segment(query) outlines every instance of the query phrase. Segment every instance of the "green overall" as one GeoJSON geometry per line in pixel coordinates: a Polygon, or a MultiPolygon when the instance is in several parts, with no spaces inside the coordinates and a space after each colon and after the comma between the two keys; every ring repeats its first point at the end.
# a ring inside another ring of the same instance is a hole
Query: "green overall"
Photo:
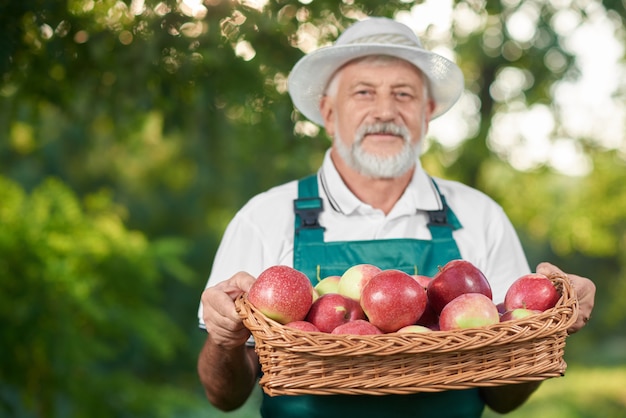
{"type": "MultiPolygon", "coordinates": [[[[401,239],[391,239],[368,241],[336,242],[324,242],[324,229],[316,220],[323,209],[317,188],[317,176],[313,175],[299,181],[299,198],[293,202],[296,215],[294,247],[294,268],[304,272],[313,282],[330,275],[340,275],[352,265],[363,263],[374,264],[383,269],[399,269],[411,274],[416,273],[433,276],[439,267],[451,260],[462,258],[451,232],[461,227],[459,221],[446,204],[444,196],[440,195],[443,206],[443,210],[428,212],[430,221],[428,226],[433,240],[401,239]]],[[[336,417],[434,417],[440,418],[453,417],[481,417],[484,405],[476,389],[405,395],[314,395],[269,397],[264,393],[261,413],[264,418],[309,417],[331,418],[336,417]]]]}

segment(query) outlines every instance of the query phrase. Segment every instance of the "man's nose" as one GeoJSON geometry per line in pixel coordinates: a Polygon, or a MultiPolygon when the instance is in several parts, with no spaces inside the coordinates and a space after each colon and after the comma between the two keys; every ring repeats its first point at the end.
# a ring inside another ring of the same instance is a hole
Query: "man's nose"
{"type": "Polygon", "coordinates": [[[377,95],[376,100],[374,104],[374,110],[373,115],[377,120],[384,121],[389,121],[394,120],[397,115],[397,104],[394,97],[391,95],[377,95]]]}

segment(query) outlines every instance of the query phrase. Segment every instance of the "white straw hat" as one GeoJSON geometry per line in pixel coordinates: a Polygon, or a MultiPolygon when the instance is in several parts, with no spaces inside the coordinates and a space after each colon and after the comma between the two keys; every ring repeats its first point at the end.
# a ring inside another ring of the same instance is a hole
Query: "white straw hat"
{"type": "Polygon", "coordinates": [[[432,118],[439,116],[447,111],[458,99],[464,87],[463,75],[459,67],[448,59],[424,49],[419,39],[411,29],[403,24],[388,18],[370,18],[353,24],[339,37],[334,45],[318,49],[302,57],[293,68],[288,78],[288,90],[295,106],[307,118],[319,125],[323,125],[324,121],[319,109],[320,101],[331,78],[337,70],[350,61],[364,56],[381,54],[396,57],[407,61],[419,68],[428,79],[430,88],[430,93],[436,104],[432,118]]]}

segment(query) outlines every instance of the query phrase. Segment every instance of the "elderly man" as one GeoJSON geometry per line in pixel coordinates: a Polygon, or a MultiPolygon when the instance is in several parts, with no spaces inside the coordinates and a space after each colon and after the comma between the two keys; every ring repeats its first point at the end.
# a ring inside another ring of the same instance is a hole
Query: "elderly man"
{"type": "MultiPolygon", "coordinates": [[[[417,37],[409,28],[390,19],[370,18],[348,28],[333,46],[317,50],[299,60],[289,77],[289,91],[296,107],[313,122],[324,126],[333,143],[316,175],[279,186],[252,198],[236,215],[224,233],[199,310],[200,325],[207,330],[207,340],[199,356],[198,371],[209,401],[222,410],[232,410],[242,405],[250,394],[260,371],[249,332],[236,314],[234,298],[248,290],[260,272],[272,265],[291,265],[311,277],[340,274],[353,264],[366,263],[413,272],[416,265],[422,274],[430,275],[449,260],[462,258],[474,263],[489,279],[496,302],[502,301],[510,283],[530,270],[516,233],[502,209],[485,194],[456,182],[432,178],[422,169],[419,160],[422,141],[431,120],[447,111],[461,95],[464,81],[460,70],[453,62],[423,49],[417,37]],[[313,202],[314,216],[303,218],[297,209],[302,201],[313,202]]],[[[261,412],[264,417],[403,416],[480,417],[485,405],[502,413],[520,406],[539,384],[530,383],[508,386],[394,396],[264,396],[261,412]]],[[[570,275],[581,299],[581,315],[571,333],[583,326],[592,311],[595,287],[588,279],[570,275]]],[[[548,274],[559,269],[544,262],[536,270],[548,274]]]]}

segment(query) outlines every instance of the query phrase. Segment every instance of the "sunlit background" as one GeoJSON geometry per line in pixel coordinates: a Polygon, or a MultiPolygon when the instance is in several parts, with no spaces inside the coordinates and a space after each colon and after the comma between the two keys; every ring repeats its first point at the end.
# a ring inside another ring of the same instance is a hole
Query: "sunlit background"
{"type": "MultiPolygon", "coordinates": [[[[533,74],[512,66],[499,69],[496,81],[490,88],[490,94],[499,104],[499,111],[492,121],[492,127],[488,138],[490,147],[519,170],[527,170],[546,164],[565,174],[576,176],[588,174],[593,167],[578,139],[582,138],[604,149],[617,149],[624,153],[625,107],[623,97],[625,75],[623,62],[624,45],[617,39],[625,34],[620,17],[610,14],[598,4],[590,3],[586,9],[587,19],[583,22],[580,14],[572,10],[570,1],[549,1],[555,11],[550,24],[559,37],[563,49],[574,55],[578,71],[569,73],[552,87],[550,103],[528,105],[524,92],[534,87],[533,74]]],[[[489,37],[488,44],[494,51],[500,51],[502,46],[501,28],[492,26],[485,15],[462,7],[454,9],[452,1],[429,0],[409,11],[398,14],[398,19],[411,26],[419,33],[428,33],[431,40],[442,43],[438,51],[454,60],[454,54],[450,48],[453,21],[456,39],[478,31],[489,37]]],[[[540,42],[542,34],[537,31],[542,2],[505,1],[511,9],[505,21],[506,30],[517,45],[502,49],[510,54],[506,58],[514,61],[531,41],[540,42]]],[[[477,100],[471,93],[467,94],[451,112],[432,124],[430,134],[448,147],[454,147],[473,134],[472,127],[462,122],[477,115],[477,100]]],[[[565,65],[565,59],[554,49],[544,56],[545,67],[556,70],[565,65]]]]}

